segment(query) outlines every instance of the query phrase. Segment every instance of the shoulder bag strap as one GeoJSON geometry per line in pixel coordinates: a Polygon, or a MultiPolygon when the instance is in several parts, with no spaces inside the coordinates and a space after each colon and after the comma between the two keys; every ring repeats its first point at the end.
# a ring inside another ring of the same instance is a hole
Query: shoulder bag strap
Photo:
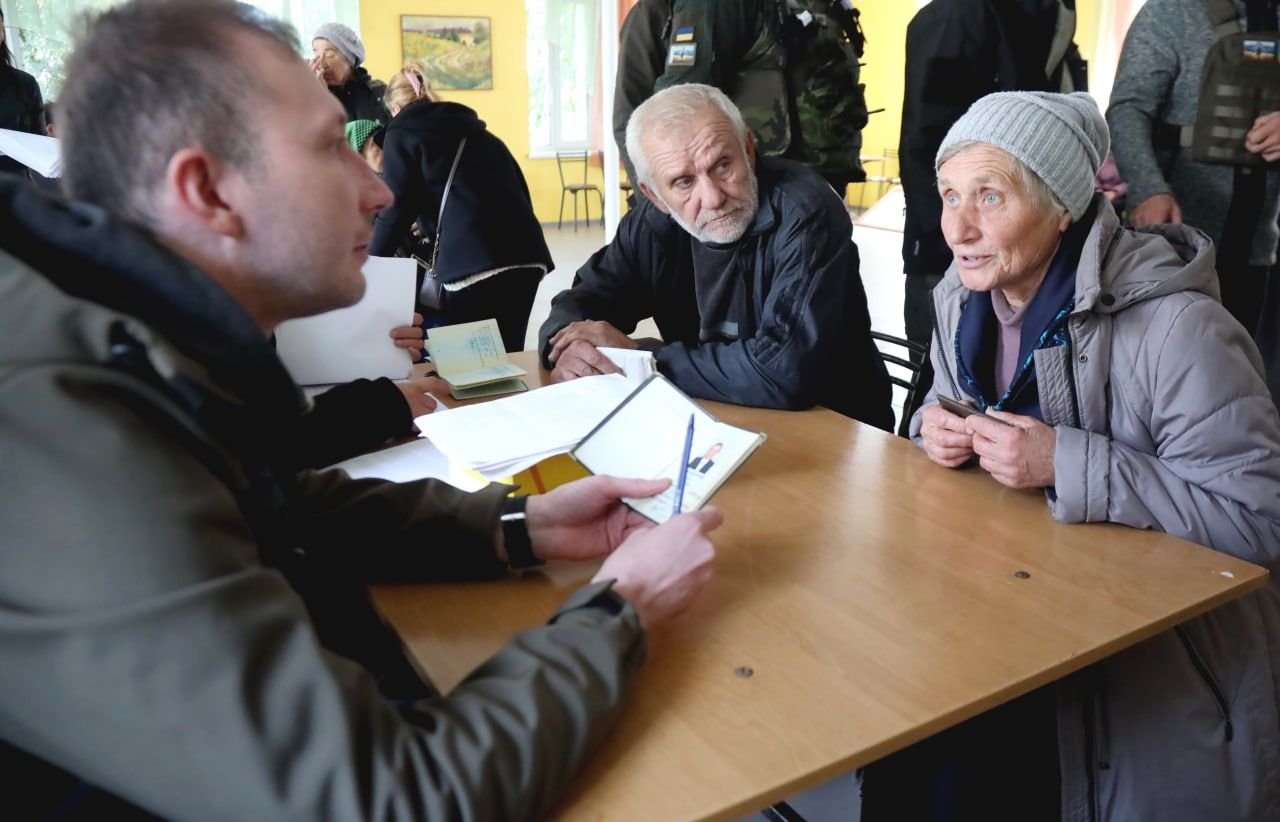
{"type": "Polygon", "coordinates": [[[427,275],[433,278],[436,276],[435,270],[437,257],[441,238],[443,216],[448,197],[466,142],[465,136],[460,142],[442,195],[440,208],[437,219],[437,229],[432,248],[430,263],[427,268],[427,275]]]}

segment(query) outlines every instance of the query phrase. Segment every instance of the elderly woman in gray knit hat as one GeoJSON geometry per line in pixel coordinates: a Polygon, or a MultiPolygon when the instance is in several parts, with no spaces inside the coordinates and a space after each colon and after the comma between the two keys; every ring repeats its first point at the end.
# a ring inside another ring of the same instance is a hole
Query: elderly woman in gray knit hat
{"type": "MultiPolygon", "coordinates": [[[[945,769],[949,758],[980,764],[988,747],[1019,755],[1043,776],[1057,775],[1046,791],[1065,819],[1165,820],[1280,819],[1280,435],[1280,421],[1262,380],[1260,357],[1249,335],[1221,306],[1212,245],[1202,232],[1179,224],[1124,230],[1106,198],[1093,194],[1093,178],[1109,147],[1107,127],[1089,96],[1013,92],[985,96],[954,124],[937,155],[937,187],[943,203],[942,228],[955,260],[933,295],[937,322],[933,345],[934,387],[912,422],[912,436],[934,463],[953,469],[973,462],[1009,488],[1042,489],[1052,516],[1065,523],[1110,522],[1163,531],[1270,568],[1268,586],[1122,652],[1075,677],[1010,704],[1022,715],[968,739],[960,757],[933,739],[932,762],[945,769]],[[1044,712],[1056,737],[1051,758],[1024,754],[1045,751],[1044,712]],[[969,409],[938,405],[944,395],[969,409]]],[[[985,817],[999,816],[1007,771],[982,798],[985,817]]],[[[897,790],[925,790],[888,766],[880,798],[897,790]]],[[[867,781],[873,799],[877,782],[873,767],[867,781]]]]}
{"type": "Polygon", "coordinates": [[[340,23],[325,23],[317,28],[312,40],[313,56],[309,62],[310,68],[344,106],[348,121],[372,120],[384,126],[390,118],[383,101],[386,87],[383,82],[373,79],[362,66],[365,56],[364,44],[352,29],[340,23]]]}

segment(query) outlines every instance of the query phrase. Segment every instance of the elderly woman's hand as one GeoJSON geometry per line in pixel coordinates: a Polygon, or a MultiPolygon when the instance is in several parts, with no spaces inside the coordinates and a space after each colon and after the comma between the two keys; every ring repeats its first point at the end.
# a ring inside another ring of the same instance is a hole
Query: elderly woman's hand
{"type": "Polygon", "coordinates": [[[973,449],[980,459],[980,466],[1000,483],[1012,488],[1037,488],[1054,485],[1054,459],[1056,448],[1056,432],[1053,428],[1032,417],[992,410],[985,413],[994,419],[986,419],[981,415],[974,415],[964,419],[965,426],[972,436],[973,449]]]}
{"type": "Polygon", "coordinates": [[[966,428],[964,419],[944,409],[939,405],[933,404],[925,407],[922,416],[921,436],[925,453],[932,461],[944,467],[953,468],[961,466],[974,455],[973,440],[966,428]]]}

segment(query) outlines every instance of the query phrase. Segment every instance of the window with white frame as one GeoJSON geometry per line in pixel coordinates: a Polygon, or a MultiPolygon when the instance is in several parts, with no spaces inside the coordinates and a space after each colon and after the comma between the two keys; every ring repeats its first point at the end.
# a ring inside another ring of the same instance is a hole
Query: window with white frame
{"type": "MultiPolygon", "coordinates": [[[[64,65],[71,52],[74,31],[81,15],[101,11],[119,4],[123,0],[4,0],[6,39],[18,65],[37,79],[46,100],[57,99],[64,77],[64,65]]],[[[359,0],[246,0],[250,4],[294,26],[299,36],[301,53],[310,56],[310,35],[323,22],[341,22],[359,31],[359,0]]]]}
{"type": "Polygon", "coordinates": [[[551,154],[558,150],[587,149],[590,136],[591,95],[595,87],[597,42],[599,35],[599,0],[526,0],[528,18],[527,61],[530,89],[529,123],[531,154],[551,154]]]}

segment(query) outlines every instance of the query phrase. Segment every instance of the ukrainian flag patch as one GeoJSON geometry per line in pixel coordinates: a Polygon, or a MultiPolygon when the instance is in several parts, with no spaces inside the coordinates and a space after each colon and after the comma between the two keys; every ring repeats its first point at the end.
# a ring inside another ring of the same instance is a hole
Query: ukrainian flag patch
{"type": "Polygon", "coordinates": [[[680,43],[687,42],[692,42],[694,39],[694,26],[687,26],[676,29],[674,37],[674,42],[680,43]]]}

